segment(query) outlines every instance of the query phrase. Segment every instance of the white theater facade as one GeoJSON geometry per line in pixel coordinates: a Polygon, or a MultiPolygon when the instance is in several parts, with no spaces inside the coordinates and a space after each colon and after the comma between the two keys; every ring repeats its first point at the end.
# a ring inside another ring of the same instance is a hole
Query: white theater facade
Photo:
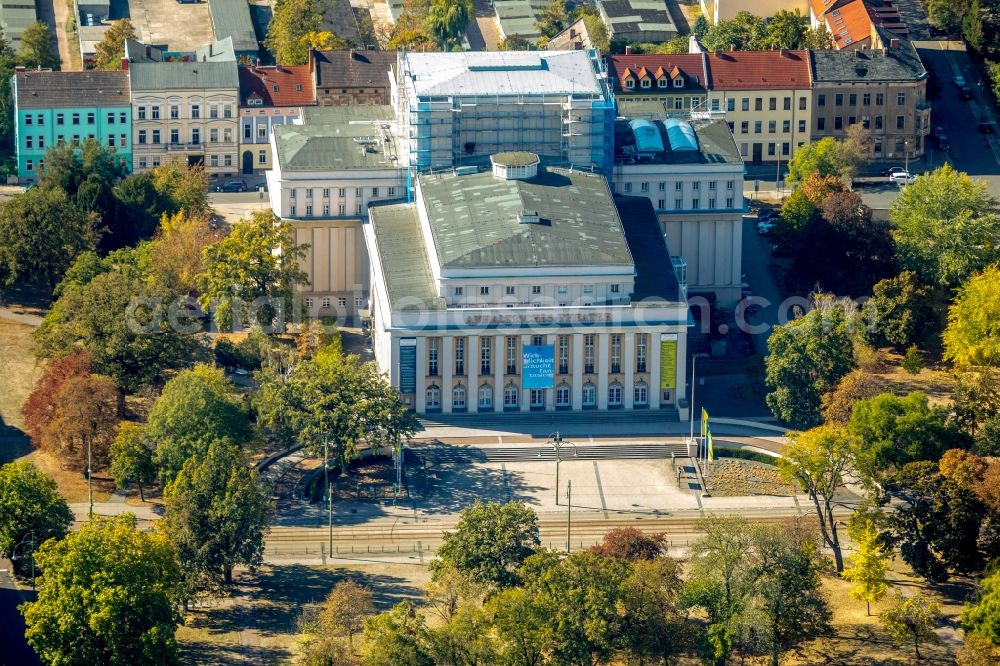
{"type": "Polygon", "coordinates": [[[370,299],[372,335],[376,361],[409,406],[419,413],[663,409],[686,418],[684,398],[688,312],[683,287],[676,279],[655,211],[645,198],[613,198],[604,177],[593,173],[539,166],[534,154],[520,152],[495,155],[491,171],[471,168],[415,178],[413,203],[370,204],[364,234],[372,269],[370,299]]]}

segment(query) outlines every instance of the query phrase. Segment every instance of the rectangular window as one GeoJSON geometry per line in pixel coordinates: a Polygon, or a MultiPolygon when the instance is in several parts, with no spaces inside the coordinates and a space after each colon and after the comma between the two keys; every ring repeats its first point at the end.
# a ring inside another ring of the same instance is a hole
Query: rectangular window
{"type": "Polygon", "coordinates": [[[481,286],[480,289],[480,295],[482,296],[486,296],[490,294],[490,287],[488,286],[481,286]]]}
{"type": "Polygon", "coordinates": [[[119,136],[119,147],[126,147],[127,143],[127,137],[124,133],[119,136]]]}
{"type": "Polygon", "coordinates": [[[838,116],[834,118],[834,129],[837,130],[842,130],[843,128],[843,118],[840,116],[838,116]]]}
{"type": "Polygon", "coordinates": [[[875,98],[875,104],[876,106],[880,106],[884,105],[884,94],[882,93],[876,93],[875,98]]]}
{"type": "Polygon", "coordinates": [[[324,217],[328,217],[330,213],[330,209],[329,205],[325,204],[323,206],[323,215],[324,217]]]}
{"type": "Polygon", "coordinates": [[[93,112],[88,112],[87,117],[87,123],[91,125],[95,124],[96,120],[96,114],[93,112]]]}
{"type": "Polygon", "coordinates": [[[631,182],[625,182],[624,185],[624,191],[628,193],[629,192],[631,192],[632,187],[631,182]]]}
{"type": "Polygon", "coordinates": [[[621,334],[612,334],[609,336],[610,356],[610,373],[621,373],[622,344],[622,338],[621,334]]]}
{"type": "Polygon", "coordinates": [[[260,125],[257,129],[257,136],[258,140],[267,140],[267,129],[266,125],[260,125]]]}
{"type": "Polygon", "coordinates": [[[799,110],[806,110],[807,106],[807,98],[805,97],[800,97],[799,100],[799,110]]]}
{"type": "Polygon", "coordinates": [[[258,164],[265,165],[267,162],[267,150],[258,150],[258,164]]]}
{"type": "Polygon", "coordinates": [[[64,114],[62,113],[57,113],[56,116],[56,125],[60,125],[58,126],[64,125],[64,114]]]}
{"type": "Polygon", "coordinates": [[[674,200],[674,209],[679,210],[683,208],[683,204],[682,199],[678,198],[674,200]]]}
{"type": "Polygon", "coordinates": [[[768,144],[768,151],[767,151],[769,156],[774,156],[776,153],[776,144],[772,142],[771,142],[769,143],[768,144]]]}
{"type": "Polygon", "coordinates": [[[517,336],[507,336],[505,340],[506,348],[506,353],[505,357],[506,365],[506,374],[511,375],[517,374],[517,362],[518,340],[517,336]]]}
{"type": "Polygon", "coordinates": [[[855,93],[851,93],[848,97],[848,102],[849,106],[856,106],[857,104],[857,94],[855,93]]]}
{"type": "Polygon", "coordinates": [[[217,128],[210,128],[210,143],[217,143],[219,139],[219,133],[217,128]]]}
{"type": "Polygon", "coordinates": [[[897,105],[900,106],[904,106],[906,101],[906,95],[904,92],[901,92],[897,93],[897,105]]]}
{"type": "Polygon", "coordinates": [[[505,287],[505,295],[511,296],[516,295],[516,287],[509,285],[505,287]]]}
{"type": "Polygon", "coordinates": [[[869,93],[864,93],[862,96],[862,102],[864,106],[870,106],[871,104],[871,94],[869,93]]]}
{"type": "Polygon", "coordinates": [[[788,156],[790,152],[790,143],[786,142],[782,142],[782,153],[784,156],[788,156]]]}
{"type": "Polygon", "coordinates": [[[492,339],[488,337],[480,337],[480,374],[485,375],[491,374],[491,361],[492,357],[491,348],[491,343],[492,339]]]}
{"type": "Polygon", "coordinates": [[[883,116],[880,115],[875,117],[875,130],[879,130],[883,129],[883,116]]]}
{"type": "MultiPolygon", "coordinates": [[[[214,167],[218,167],[219,165],[218,155],[211,155],[210,158],[210,166],[214,167]]],[[[290,214],[294,215],[294,205],[292,206],[292,210],[293,212],[290,214]]]]}
{"type": "Polygon", "coordinates": [[[114,112],[108,112],[107,115],[107,124],[114,124],[115,122],[115,116],[114,112]]]}
{"type": "Polygon", "coordinates": [[[693,199],[692,200],[692,210],[696,210],[700,209],[700,199],[696,198],[695,198],[693,199]]]}
{"type": "Polygon", "coordinates": [[[323,197],[325,198],[329,198],[330,196],[330,188],[323,188],[323,197]]]}
{"type": "Polygon", "coordinates": [[[749,121],[742,121],[741,124],[740,129],[743,134],[749,133],[749,121]]]}
{"type": "Polygon", "coordinates": [[[558,357],[557,361],[558,365],[558,373],[564,375],[569,373],[569,335],[560,335],[558,338],[558,357]]]}
{"type": "Polygon", "coordinates": [[[151,107],[151,119],[156,120],[160,120],[160,107],[157,105],[151,107]]]}
{"type": "Polygon", "coordinates": [[[465,359],[465,337],[456,337],[454,340],[454,374],[459,375],[464,375],[465,373],[464,367],[465,359]]]}
{"type": "Polygon", "coordinates": [[[636,343],[636,372],[646,372],[648,334],[636,334],[635,345],[636,343]]]}
{"type": "Polygon", "coordinates": [[[541,293],[541,286],[539,285],[534,285],[531,287],[531,291],[532,295],[540,295],[541,293]]]}
{"type": "Polygon", "coordinates": [[[763,98],[759,97],[755,98],[755,110],[758,111],[762,111],[763,109],[763,98]]]}
{"type": "Polygon", "coordinates": [[[29,135],[25,135],[25,148],[28,149],[33,149],[34,140],[33,136],[29,135]]]}
{"type": "Polygon", "coordinates": [[[798,131],[803,134],[806,130],[806,121],[804,120],[799,120],[798,125],[798,131]]]}
{"type": "Polygon", "coordinates": [[[338,205],[338,215],[343,216],[347,215],[346,214],[346,209],[345,204],[342,203],[338,205]]]}
{"type": "Polygon", "coordinates": [[[223,107],[223,117],[226,118],[231,118],[232,116],[232,110],[231,105],[227,104],[226,103],[223,107]]]}
{"type": "Polygon", "coordinates": [[[170,129],[170,144],[176,144],[180,143],[179,133],[179,129],[170,129]]]}
{"type": "Polygon", "coordinates": [[[306,207],[306,216],[310,218],[313,214],[313,207],[311,204],[307,204],[306,207]]]}
{"type": "Polygon", "coordinates": [[[821,131],[825,130],[825,117],[821,116],[817,118],[817,131],[821,131]]]}
{"type": "Polygon", "coordinates": [[[640,185],[640,191],[643,192],[648,192],[649,190],[649,183],[647,182],[642,182],[640,185]]]}
{"type": "Polygon", "coordinates": [[[169,104],[169,118],[173,120],[179,119],[179,105],[175,104],[169,104]]]}
{"type": "Polygon", "coordinates": [[[395,187],[391,186],[387,188],[387,195],[390,199],[391,198],[395,196],[395,187]]]}
{"type": "Polygon", "coordinates": [[[214,104],[210,106],[210,119],[217,119],[219,116],[218,105],[214,104]]]}
{"type": "Polygon", "coordinates": [[[758,134],[762,132],[762,128],[763,126],[762,121],[755,121],[754,124],[754,133],[758,134]]]}
{"type": "Polygon", "coordinates": [[[817,106],[820,107],[825,107],[826,101],[826,95],[824,94],[819,94],[817,98],[817,106]]]}
{"type": "Polygon", "coordinates": [[[196,104],[191,104],[191,119],[200,119],[200,105],[196,104]]]}
{"type": "Polygon", "coordinates": [[[72,116],[72,124],[75,125],[79,125],[80,123],[80,114],[78,113],[73,113],[72,116]]]}
{"type": "Polygon", "coordinates": [[[583,289],[583,293],[586,294],[592,294],[594,290],[594,289],[593,285],[584,285],[583,289]]]}
{"type": "Polygon", "coordinates": [[[789,133],[791,130],[791,121],[789,120],[784,120],[782,123],[782,132],[785,133],[789,133]]]}
{"type": "Polygon", "coordinates": [[[741,101],[741,110],[744,111],[749,111],[750,109],[750,102],[749,98],[744,97],[741,101]]]}
{"type": "Polygon", "coordinates": [[[583,336],[584,342],[584,373],[593,374],[594,372],[595,352],[594,348],[595,336],[592,334],[587,334],[583,336]]]}
{"type": "MultiPolygon", "coordinates": [[[[297,213],[296,206],[295,204],[291,204],[290,207],[290,215],[294,217],[297,213]]],[[[214,163],[213,166],[218,166],[218,163],[217,156],[212,155],[214,163]]]]}
{"type": "Polygon", "coordinates": [[[728,98],[726,101],[726,107],[728,112],[732,112],[735,111],[735,98],[728,98]]]}
{"type": "Polygon", "coordinates": [[[31,126],[33,123],[33,116],[30,114],[25,114],[24,119],[24,124],[27,126],[31,126]]]}
{"type": "Polygon", "coordinates": [[[901,130],[905,129],[905,116],[899,114],[896,118],[896,129],[901,130]]]}
{"type": "Polygon", "coordinates": [[[773,111],[778,109],[777,108],[777,99],[776,97],[773,97],[769,98],[769,110],[773,111]]]}
{"type": "Polygon", "coordinates": [[[732,197],[727,197],[726,200],[726,209],[730,209],[734,208],[734,198],[732,197]]]}
{"type": "Polygon", "coordinates": [[[439,339],[435,337],[427,338],[427,366],[428,370],[427,374],[430,376],[437,376],[438,372],[439,348],[438,350],[439,339]]]}
{"type": "Polygon", "coordinates": [[[108,147],[115,147],[116,143],[115,142],[115,136],[113,135],[109,135],[107,139],[108,143],[108,147]]]}
{"type": "Polygon", "coordinates": [[[161,131],[157,129],[153,129],[151,135],[153,144],[161,144],[161,131]]]}
{"type": "MultiPolygon", "coordinates": [[[[321,300],[321,308],[330,308],[332,301],[330,297],[323,297],[321,300]]],[[[346,299],[341,298],[337,300],[341,303],[345,303],[346,299]]]]}
{"type": "Polygon", "coordinates": [[[196,145],[201,143],[200,138],[200,128],[192,128],[191,135],[191,143],[196,145]]]}
{"type": "Polygon", "coordinates": [[[768,121],[768,133],[772,133],[770,134],[776,133],[777,129],[776,121],[774,120],[770,120],[772,121],[768,121]]]}

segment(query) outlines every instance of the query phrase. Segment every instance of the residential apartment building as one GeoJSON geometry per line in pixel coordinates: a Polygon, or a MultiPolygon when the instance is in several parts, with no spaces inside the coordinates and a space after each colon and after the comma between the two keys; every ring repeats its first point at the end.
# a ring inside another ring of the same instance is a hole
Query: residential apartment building
{"type": "Polygon", "coordinates": [[[245,175],[259,174],[272,167],[271,136],[274,127],[293,122],[301,117],[303,107],[314,105],[314,93],[308,66],[241,66],[239,68],[240,98],[239,138],[241,159],[241,173],[245,175]]]}
{"type": "MultiPolygon", "coordinates": [[[[634,102],[662,102],[665,111],[683,114],[697,110],[705,110],[710,85],[706,54],[700,53],[661,55],[639,55],[628,53],[617,55],[610,55],[606,57],[608,79],[616,96],[620,111],[625,111],[634,102]]],[[[626,111],[625,116],[631,117],[626,111]]]]}
{"type": "Polygon", "coordinates": [[[688,122],[672,117],[664,119],[635,118],[629,121],[621,120],[616,125],[615,148],[616,152],[612,186],[615,193],[648,199],[656,211],[668,244],[675,256],[674,265],[686,272],[686,283],[691,292],[712,293],[723,307],[733,306],[741,298],[742,252],[742,230],[744,166],[728,126],[721,120],[701,119],[688,122]]]}
{"type": "Polygon", "coordinates": [[[850,126],[858,123],[868,130],[872,138],[871,153],[867,156],[874,160],[923,156],[926,147],[924,142],[931,128],[930,106],[926,96],[928,75],[912,43],[878,26],[872,26],[872,37],[875,48],[837,51],[816,51],[812,53],[813,79],[812,101],[813,117],[810,139],[817,140],[827,137],[844,138],[850,126]]]}
{"type": "Polygon", "coordinates": [[[908,29],[895,5],[881,0],[810,0],[809,14],[811,27],[815,28],[822,25],[829,31],[833,39],[835,49],[846,49],[850,50],[876,48],[873,42],[873,27],[879,26],[901,38],[908,38],[908,29]]]}
{"type": "Polygon", "coordinates": [[[413,201],[370,205],[370,221],[362,226],[372,265],[371,323],[376,363],[416,413],[561,411],[566,410],[662,410],[686,419],[685,382],[688,312],[682,289],[671,269],[670,255],[650,204],[642,198],[613,198],[603,175],[540,165],[537,154],[515,152],[495,155],[490,168],[416,176],[413,201]]]}
{"type": "Polygon", "coordinates": [[[322,106],[371,105],[389,105],[392,72],[397,60],[396,51],[352,50],[340,51],[311,51],[309,63],[316,103],[322,106]]]}
{"type": "Polygon", "coordinates": [[[97,140],[101,145],[114,149],[130,170],[132,166],[132,115],[128,74],[120,71],[27,71],[19,67],[12,79],[12,95],[16,125],[15,140],[19,178],[25,180],[37,179],[44,166],[44,158],[47,149],[62,142],[78,146],[88,138],[97,140]]]}
{"type": "Polygon", "coordinates": [[[744,160],[754,164],[766,162],[787,162],[793,157],[798,147],[809,141],[812,106],[810,55],[808,51],[782,49],[770,51],[716,51],[705,54],[710,77],[709,112],[723,114],[731,129],[744,160]]]}
{"type": "Polygon", "coordinates": [[[231,39],[209,45],[184,60],[169,60],[162,50],[127,39],[123,66],[127,68],[132,91],[133,129],[133,165],[136,172],[150,169],[168,161],[181,162],[188,165],[202,164],[210,176],[233,176],[239,172],[240,88],[238,70],[231,39]]]}
{"type": "Polygon", "coordinates": [[[275,157],[272,169],[266,172],[272,210],[276,215],[292,224],[297,243],[310,245],[300,264],[309,281],[300,289],[307,309],[319,316],[357,316],[358,310],[367,307],[370,274],[367,254],[362,236],[362,224],[367,218],[367,206],[373,202],[404,198],[407,179],[405,159],[397,150],[397,139],[392,132],[394,117],[392,108],[385,106],[345,106],[341,107],[304,107],[301,124],[287,124],[274,127],[271,136],[271,147],[275,157]]]}
{"type": "Polygon", "coordinates": [[[533,150],[546,162],[598,167],[608,174],[612,165],[612,140],[615,114],[614,97],[608,85],[602,61],[596,51],[564,51],[427,53],[401,52],[391,97],[398,121],[403,125],[409,164],[421,170],[486,163],[490,155],[503,151],[533,150]]]}

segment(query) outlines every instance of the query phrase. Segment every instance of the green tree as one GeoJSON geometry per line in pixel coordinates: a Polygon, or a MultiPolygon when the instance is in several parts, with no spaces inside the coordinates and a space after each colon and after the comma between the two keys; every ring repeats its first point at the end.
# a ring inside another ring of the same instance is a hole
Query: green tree
{"type": "Polygon", "coordinates": [[[842,550],[837,527],[838,521],[834,515],[835,495],[844,484],[845,475],[852,471],[860,441],[843,429],[824,425],[811,430],[792,434],[789,443],[778,462],[781,475],[786,481],[795,482],[808,494],[813,502],[823,540],[833,553],[837,572],[841,573],[844,568],[842,550]]]}
{"type": "Polygon", "coordinates": [[[530,41],[525,38],[518,35],[513,35],[503,39],[498,44],[497,51],[523,51],[534,50],[533,45],[530,41]]]}
{"type": "Polygon", "coordinates": [[[595,12],[586,12],[581,15],[592,45],[595,48],[601,53],[606,54],[610,52],[610,38],[607,27],[599,15],[595,12]]]}
{"type": "Polygon", "coordinates": [[[374,363],[362,363],[356,355],[341,354],[339,341],[320,350],[310,359],[296,363],[287,373],[269,366],[256,375],[261,387],[254,397],[259,423],[301,443],[313,454],[322,454],[326,444],[333,460],[338,461],[345,473],[349,462],[359,456],[359,446],[363,440],[377,451],[408,439],[416,431],[413,417],[402,405],[397,391],[389,385],[374,363]]]}
{"type": "Polygon", "coordinates": [[[792,10],[779,10],[766,20],[766,34],[763,45],[770,49],[802,49],[808,24],[807,18],[800,13],[798,9],[792,10]]]}
{"type": "Polygon", "coordinates": [[[0,203],[0,277],[8,285],[23,279],[43,280],[52,290],[78,254],[95,248],[101,234],[96,220],[80,211],[61,189],[36,187],[0,203]]]}
{"type": "Polygon", "coordinates": [[[863,314],[866,325],[862,330],[863,339],[873,345],[891,345],[900,351],[920,341],[929,339],[939,327],[932,303],[932,290],[920,282],[917,274],[911,271],[903,271],[897,276],[882,280],[874,285],[872,297],[864,305],[863,314]]]}
{"type": "Polygon", "coordinates": [[[802,183],[811,175],[844,177],[853,173],[860,156],[849,153],[845,148],[843,142],[831,137],[827,137],[798,148],[794,156],[790,161],[788,167],[788,180],[802,183]]]}
{"type": "Polygon", "coordinates": [[[549,0],[537,15],[535,26],[541,36],[550,39],[564,30],[567,25],[568,14],[565,0],[549,0]]]}
{"type": "Polygon", "coordinates": [[[366,619],[363,635],[362,665],[367,666],[396,666],[403,664],[410,666],[434,666],[434,661],[428,649],[428,631],[424,621],[411,602],[404,601],[397,604],[392,610],[366,619]]]}
{"type": "Polygon", "coordinates": [[[474,505],[463,510],[454,531],[445,533],[442,544],[437,551],[437,557],[431,564],[432,578],[446,566],[452,566],[472,582],[504,588],[521,583],[520,566],[539,546],[539,529],[535,512],[521,502],[497,503],[484,503],[477,501],[474,505]]]}
{"type": "Polygon", "coordinates": [[[699,13],[692,26],[692,33],[700,39],[710,30],[710,24],[703,13],[699,13]]]}
{"type": "Polygon", "coordinates": [[[220,576],[225,584],[232,584],[232,570],[237,565],[245,565],[253,570],[262,563],[264,540],[273,511],[273,505],[269,490],[260,479],[257,471],[248,465],[245,455],[239,447],[223,440],[217,440],[209,444],[203,457],[189,457],[173,481],[167,485],[164,494],[166,511],[164,521],[165,531],[176,548],[181,562],[186,569],[214,577],[220,576]]]}
{"type": "Polygon", "coordinates": [[[914,375],[919,374],[923,366],[923,359],[919,349],[914,343],[906,351],[902,359],[901,364],[902,368],[908,373],[914,375]]]}
{"type": "Polygon", "coordinates": [[[813,50],[828,50],[834,48],[834,43],[833,36],[824,24],[821,24],[814,28],[808,28],[803,37],[802,48],[813,50]]]}
{"type": "Polygon", "coordinates": [[[497,651],[490,632],[489,619],[478,605],[467,605],[459,608],[455,614],[449,618],[447,622],[432,629],[429,633],[430,650],[436,664],[490,664],[497,663],[497,651]]]}
{"type": "Polygon", "coordinates": [[[945,357],[960,366],[1000,366],[1000,334],[995,323],[1000,315],[1000,268],[991,266],[978,275],[972,277],[962,286],[948,313],[948,324],[944,333],[945,357]]]}
{"type": "Polygon", "coordinates": [[[211,442],[219,440],[227,440],[241,446],[250,441],[253,434],[247,412],[233,386],[222,370],[205,364],[198,364],[192,368],[182,371],[165,384],[161,395],[149,412],[147,435],[156,445],[155,461],[163,486],[173,479],[190,457],[203,454],[211,442]]]}
{"type": "Polygon", "coordinates": [[[913,643],[916,659],[921,659],[919,648],[921,644],[939,642],[935,629],[939,626],[941,619],[940,609],[936,602],[921,595],[917,595],[907,598],[897,593],[893,607],[883,612],[880,617],[882,623],[897,644],[913,643]]]}
{"type": "Polygon", "coordinates": [[[19,558],[15,564],[21,572],[27,570],[24,564],[33,554],[33,550],[49,539],[62,539],[73,521],[73,515],[64,499],[58,492],[55,482],[28,461],[17,461],[0,466],[0,552],[9,557],[15,554],[15,547],[19,558]]]}
{"type": "Polygon", "coordinates": [[[984,182],[972,179],[965,173],[955,171],[950,165],[944,165],[903,189],[890,208],[890,221],[894,227],[898,259],[902,268],[916,272],[923,282],[948,288],[955,288],[973,275],[1000,259],[996,240],[1000,235],[1000,217],[997,213],[997,201],[988,193],[984,182]]]}
{"type": "Polygon", "coordinates": [[[967,634],[971,633],[983,636],[994,646],[1000,646],[1000,566],[995,565],[980,582],[974,602],[967,604],[962,615],[962,624],[967,634]]]}
{"type": "Polygon", "coordinates": [[[930,22],[952,34],[960,32],[963,17],[968,8],[969,0],[927,0],[926,9],[930,22]]]}
{"type": "MultiPolygon", "coordinates": [[[[66,287],[45,317],[41,326],[33,335],[39,358],[59,358],[85,348],[91,353],[94,371],[113,379],[121,390],[130,392],[161,378],[165,370],[181,366],[197,355],[198,345],[190,336],[178,332],[165,315],[162,296],[149,289],[140,278],[114,270],[101,273],[83,285],[66,287]]],[[[190,327],[190,322],[184,317],[178,317],[178,324],[190,327]]]]}
{"type": "Polygon", "coordinates": [[[551,631],[548,621],[548,611],[536,595],[520,587],[513,587],[499,591],[488,599],[484,610],[496,635],[496,649],[502,663],[514,666],[537,666],[544,663],[544,656],[551,642],[551,631]]]}
{"type": "Polygon", "coordinates": [[[630,563],[630,572],[621,587],[620,615],[618,631],[620,644],[628,658],[639,663],[654,662],[669,663],[670,659],[686,651],[691,639],[689,625],[679,611],[679,602],[683,587],[680,575],[680,566],[677,561],[666,557],[658,557],[654,559],[640,559],[630,563]]]}
{"type": "Polygon", "coordinates": [[[134,515],[127,514],[113,518],[100,518],[86,524],[60,541],[48,541],[40,549],[36,557],[44,574],[38,579],[38,600],[21,606],[27,626],[25,637],[46,664],[107,664],[111,666],[177,664],[175,630],[181,619],[175,609],[173,595],[178,579],[178,568],[173,549],[162,533],[136,530],[134,515]]]}
{"type": "Polygon", "coordinates": [[[140,423],[124,422],[120,426],[116,437],[111,446],[110,456],[111,458],[110,471],[118,487],[122,488],[131,483],[137,483],[141,501],[145,502],[143,486],[153,483],[156,477],[156,468],[153,457],[153,450],[145,429],[140,423]]]}
{"type": "Polygon", "coordinates": [[[981,8],[980,0],[969,0],[968,8],[962,17],[962,36],[969,45],[974,49],[978,51],[982,51],[984,46],[984,31],[983,27],[984,19],[984,13],[981,8]]]}
{"type": "Polygon", "coordinates": [[[469,22],[474,15],[473,4],[471,0],[432,0],[427,14],[426,25],[431,35],[437,42],[442,50],[449,50],[460,46],[469,22]]]}
{"type": "Polygon", "coordinates": [[[834,390],[823,395],[822,400],[822,413],[824,422],[830,425],[846,426],[849,422],[854,404],[861,400],[873,398],[885,391],[885,383],[877,376],[859,369],[853,370],[842,378],[834,390]]]}
{"type": "Polygon", "coordinates": [[[121,60],[124,56],[124,48],[126,39],[137,40],[137,34],[130,19],[125,18],[114,22],[105,33],[103,39],[95,46],[95,68],[105,70],[118,70],[121,66],[121,60]]]}
{"type": "Polygon", "coordinates": [[[852,583],[851,594],[855,599],[866,602],[867,615],[871,615],[870,604],[882,600],[888,589],[889,585],[885,575],[888,569],[888,561],[891,554],[885,547],[878,531],[870,523],[855,529],[852,534],[856,549],[851,565],[842,572],[842,577],[852,583]]]}
{"type": "Polygon", "coordinates": [[[318,32],[321,26],[322,14],[319,4],[316,0],[279,0],[274,7],[273,15],[268,28],[268,32],[263,45],[271,52],[278,63],[288,65],[305,65],[309,58],[309,43],[306,38],[308,34],[318,32]]]}
{"type": "Polygon", "coordinates": [[[320,614],[320,628],[324,635],[329,635],[347,638],[349,650],[353,652],[353,640],[364,628],[364,621],[368,616],[375,615],[371,589],[350,580],[345,580],[337,583],[325,599],[320,614]]]}
{"type": "Polygon", "coordinates": [[[861,438],[862,444],[858,459],[859,468],[865,474],[875,478],[880,472],[901,468],[907,463],[926,460],[937,461],[945,451],[951,448],[965,448],[968,442],[964,435],[949,421],[947,408],[931,407],[927,395],[921,392],[912,392],[903,397],[885,393],[870,399],[859,401],[854,405],[848,427],[851,433],[861,438]]]}
{"type": "Polygon", "coordinates": [[[772,390],[766,397],[767,405],[777,417],[798,427],[810,427],[820,424],[821,396],[835,387],[842,377],[854,368],[853,349],[845,314],[839,305],[821,305],[802,317],[775,328],[768,342],[770,353],[766,360],[766,383],[772,390]]]}
{"type": "Polygon", "coordinates": [[[761,50],[767,48],[768,39],[766,22],[762,18],[754,15],[747,11],[741,11],[733,19],[720,21],[716,24],[710,27],[701,40],[705,48],[711,51],[718,50],[761,50]]]}
{"type": "Polygon", "coordinates": [[[225,239],[204,249],[203,256],[206,269],[199,277],[198,283],[202,290],[201,303],[204,309],[216,308],[216,320],[220,328],[233,325],[238,321],[255,321],[268,327],[277,322],[290,303],[294,286],[306,282],[307,276],[299,267],[298,260],[303,257],[308,246],[295,244],[291,224],[281,220],[269,211],[253,211],[250,217],[237,223],[225,239]]]}
{"type": "Polygon", "coordinates": [[[58,57],[52,46],[55,41],[47,23],[43,21],[37,21],[23,30],[21,37],[21,46],[18,56],[19,63],[30,69],[38,69],[55,68],[58,64],[58,57]]]}

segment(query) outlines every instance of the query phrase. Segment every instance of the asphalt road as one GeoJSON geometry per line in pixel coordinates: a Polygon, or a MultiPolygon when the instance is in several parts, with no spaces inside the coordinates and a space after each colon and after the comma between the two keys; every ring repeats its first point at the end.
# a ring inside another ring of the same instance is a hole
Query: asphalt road
{"type": "Polygon", "coordinates": [[[39,663],[38,657],[27,643],[24,636],[25,626],[23,618],[17,607],[23,602],[34,600],[34,593],[29,590],[21,590],[13,581],[10,574],[10,561],[0,559],[0,666],[31,666],[39,663]]]}

